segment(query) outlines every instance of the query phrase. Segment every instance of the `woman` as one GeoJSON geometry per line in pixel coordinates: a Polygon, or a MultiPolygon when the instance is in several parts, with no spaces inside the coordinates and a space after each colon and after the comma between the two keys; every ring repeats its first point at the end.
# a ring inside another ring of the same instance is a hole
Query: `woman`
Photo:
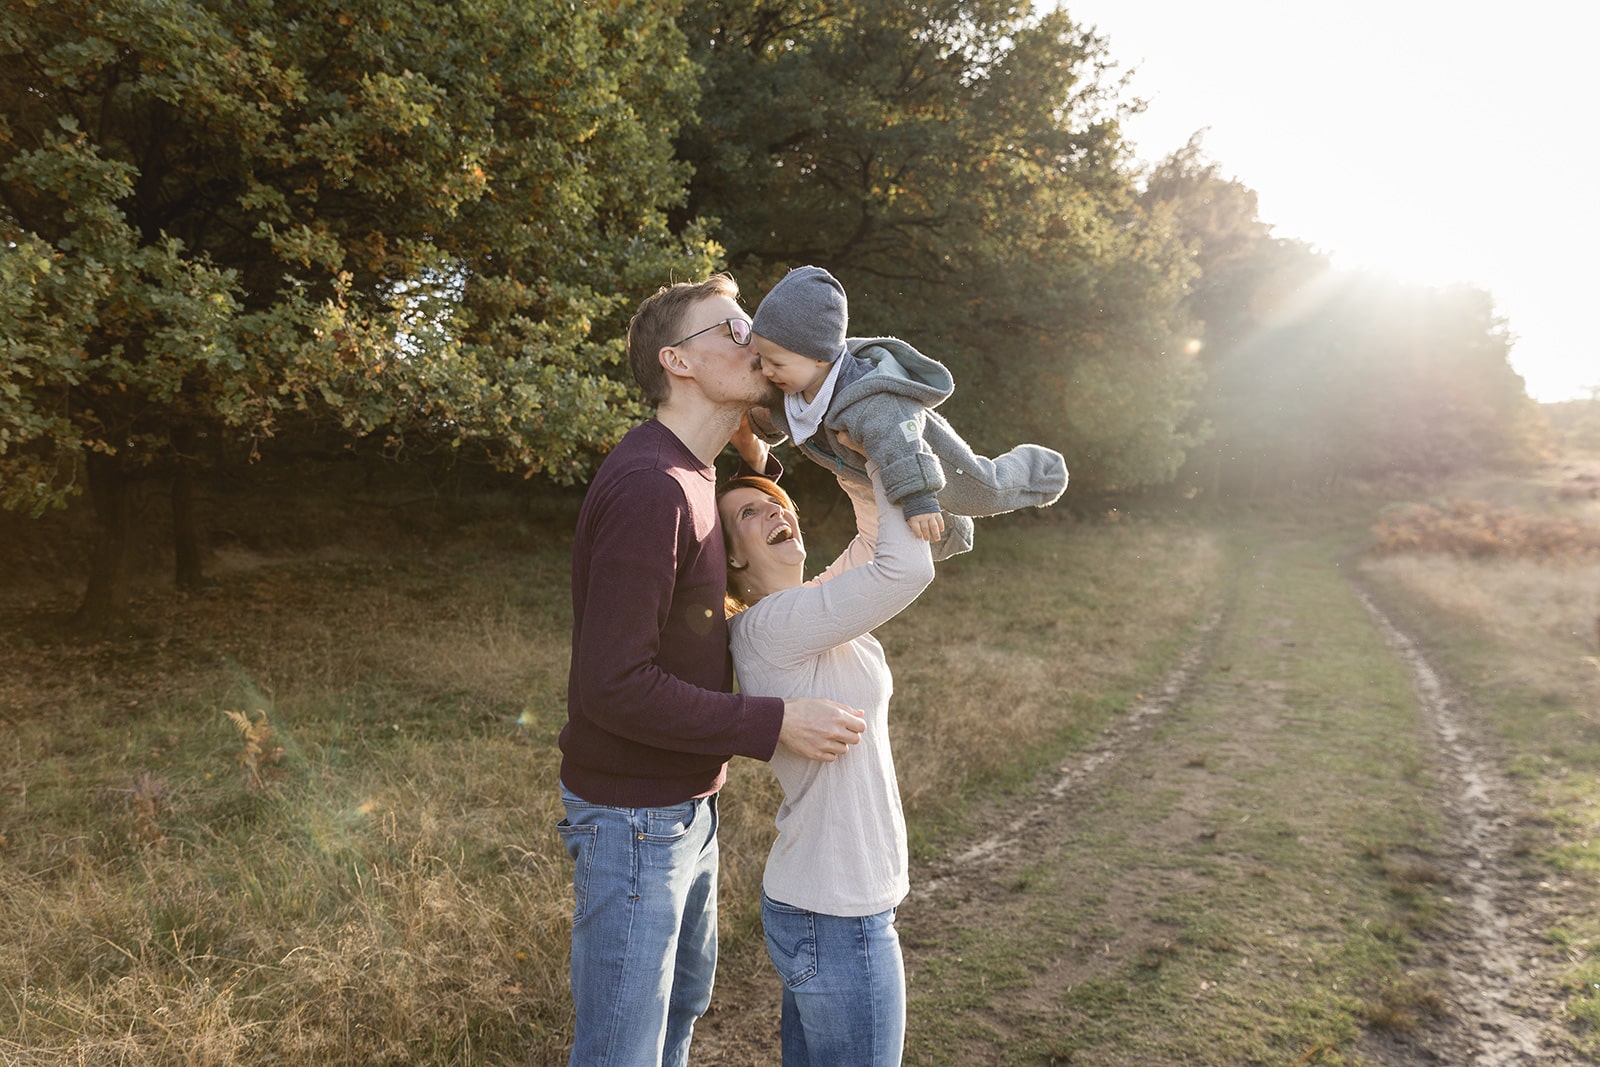
{"type": "Polygon", "coordinates": [[[887,502],[876,464],[868,464],[872,488],[845,486],[855,506],[858,535],[833,564],[812,582],[803,582],[805,549],[793,503],[779,486],[763,478],[735,478],[720,491],[719,512],[728,549],[731,646],[741,690],[752,695],[828,697],[863,711],[867,727],[860,743],[834,763],[808,760],[780,746],[770,763],[786,794],[777,816],[778,836],[764,870],[762,912],[769,954],[783,981],[782,1056],[785,1067],[887,1067],[901,1063],[905,1026],[905,974],[894,921],[896,908],[909,891],[906,833],[886,722],[892,680],[882,648],[870,632],[912,603],[935,575],[929,544],[913,535],[900,508],[887,502]]]}

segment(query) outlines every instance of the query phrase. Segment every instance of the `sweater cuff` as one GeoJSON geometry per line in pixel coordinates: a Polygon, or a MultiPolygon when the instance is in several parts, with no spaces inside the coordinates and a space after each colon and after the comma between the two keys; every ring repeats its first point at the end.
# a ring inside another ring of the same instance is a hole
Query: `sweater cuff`
{"type": "Polygon", "coordinates": [[[908,498],[917,494],[930,493],[935,494],[945,486],[945,480],[939,462],[931,453],[914,452],[901,458],[890,461],[882,466],[882,478],[886,494],[890,500],[903,505],[908,498]]]}

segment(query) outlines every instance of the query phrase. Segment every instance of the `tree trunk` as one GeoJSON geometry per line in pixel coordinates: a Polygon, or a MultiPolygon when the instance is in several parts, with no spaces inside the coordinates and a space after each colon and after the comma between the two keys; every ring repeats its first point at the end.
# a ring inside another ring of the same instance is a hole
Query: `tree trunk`
{"type": "Polygon", "coordinates": [[[133,480],[115,458],[91,452],[87,459],[89,494],[97,521],[97,525],[86,590],[75,620],[81,628],[96,630],[110,629],[127,620],[129,605],[128,550],[133,518],[133,480]]]}
{"type": "Polygon", "coordinates": [[[194,505],[193,446],[195,433],[187,427],[173,430],[172,441],[176,456],[171,488],[171,506],[173,527],[176,587],[183,590],[197,590],[203,582],[201,541],[194,505]]]}

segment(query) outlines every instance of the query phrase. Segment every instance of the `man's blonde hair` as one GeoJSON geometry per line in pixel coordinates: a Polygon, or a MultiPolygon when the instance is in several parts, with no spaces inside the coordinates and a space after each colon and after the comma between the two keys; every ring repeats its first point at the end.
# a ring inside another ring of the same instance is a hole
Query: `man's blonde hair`
{"type": "Polygon", "coordinates": [[[724,272],[715,274],[698,283],[682,282],[663,287],[642,302],[630,320],[627,337],[628,359],[632,373],[651,407],[657,407],[670,396],[669,378],[660,363],[660,350],[680,339],[687,312],[700,302],[718,296],[727,296],[737,301],[739,294],[738,286],[732,276],[724,272]]]}

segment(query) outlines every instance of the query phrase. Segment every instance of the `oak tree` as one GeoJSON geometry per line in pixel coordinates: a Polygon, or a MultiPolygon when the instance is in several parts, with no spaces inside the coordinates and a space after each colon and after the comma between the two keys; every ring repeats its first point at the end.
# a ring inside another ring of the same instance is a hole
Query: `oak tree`
{"type": "MultiPolygon", "coordinates": [[[[174,501],[184,507],[184,468],[219,439],[247,452],[297,418],[390,446],[423,438],[509,468],[575,479],[636,414],[617,369],[626,314],[646,289],[709,269],[714,249],[692,221],[669,233],[665,211],[681,199],[686,172],[670,143],[696,92],[682,37],[662,4],[557,4],[512,0],[11,0],[0,10],[0,505],[34,514],[88,488],[100,531],[81,615],[94,623],[126,609],[125,553],[133,480],[152,470],[174,471],[174,501]]],[[[196,578],[197,546],[179,544],[180,578],[196,578]]]]}
{"type": "Polygon", "coordinates": [[[937,0],[909,4],[875,0],[719,0],[694,7],[683,19],[693,56],[705,69],[699,119],[683,129],[678,150],[695,168],[686,215],[716,216],[730,265],[755,297],[791,267],[813,262],[837,273],[850,294],[852,333],[897,335],[951,366],[958,385],[949,412],[977,447],[995,449],[1029,438],[1064,451],[1077,488],[1117,488],[1171,479],[1188,442],[1181,428],[1196,379],[1180,340],[1188,330],[1179,305],[1189,270],[1181,245],[1149,220],[1137,200],[1135,176],[1117,121],[1127,108],[1103,40],[1073,23],[1067,13],[994,0],[937,0]]]}

